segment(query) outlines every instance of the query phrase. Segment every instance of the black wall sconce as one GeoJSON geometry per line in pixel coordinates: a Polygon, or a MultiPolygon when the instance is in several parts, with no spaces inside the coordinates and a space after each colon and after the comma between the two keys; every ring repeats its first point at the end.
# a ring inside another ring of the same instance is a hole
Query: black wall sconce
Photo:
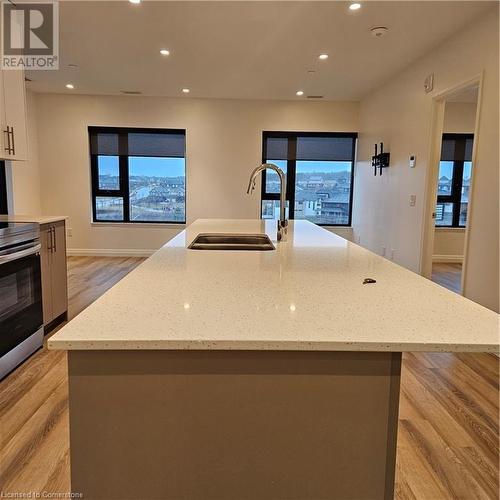
{"type": "Polygon", "coordinates": [[[380,153],[378,153],[378,146],[379,145],[375,144],[375,153],[372,157],[372,166],[374,169],[374,176],[378,175],[377,174],[377,167],[379,170],[379,174],[381,177],[383,169],[389,167],[390,153],[384,152],[383,147],[383,141],[380,144],[380,153]]]}

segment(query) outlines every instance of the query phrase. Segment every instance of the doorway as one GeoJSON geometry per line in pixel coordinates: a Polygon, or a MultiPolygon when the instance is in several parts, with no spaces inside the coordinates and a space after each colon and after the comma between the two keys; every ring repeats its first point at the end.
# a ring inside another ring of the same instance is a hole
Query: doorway
{"type": "Polygon", "coordinates": [[[423,256],[423,274],[442,286],[459,294],[463,294],[464,269],[466,265],[466,254],[469,217],[471,206],[471,185],[474,169],[473,155],[475,139],[477,135],[477,121],[480,85],[478,80],[445,93],[435,101],[435,118],[433,144],[434,154],[428,188],[429,198],[428,206],[430,218],[427,227],[423,256]]]}

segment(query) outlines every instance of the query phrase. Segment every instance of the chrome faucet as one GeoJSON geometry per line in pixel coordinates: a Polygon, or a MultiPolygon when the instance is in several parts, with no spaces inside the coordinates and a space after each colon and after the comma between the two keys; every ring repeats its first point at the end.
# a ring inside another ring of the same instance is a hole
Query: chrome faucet
{"type": "Polygon", "coordinates": [[[271,169],[277,173],[280,179],[280,217],[277,223],[277,240],[282,242],[287,240],[288,220],[286,217],[286,175],[279,167],[271,163],[264,163],[254,169],[250,177],[250,178],[247,190],[247,194],[251,194],[255,188],[256,179],[260,172],[267,169],[271,169]]]}

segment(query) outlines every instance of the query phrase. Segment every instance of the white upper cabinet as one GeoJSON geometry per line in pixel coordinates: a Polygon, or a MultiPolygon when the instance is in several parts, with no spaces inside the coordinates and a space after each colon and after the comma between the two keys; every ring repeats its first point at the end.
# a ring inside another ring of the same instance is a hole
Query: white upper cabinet
{"type": "MultiPolygon", "coordinates": [[[[27,160],[28,156],[28,150],[26,109],[26,99],[24,71],[20,70],[0,70],[0,159],[11,160],[27,160]]],[[[14,29],[11,36],[22,37],[22,29],[14,29]]]]}
{"type": "Polygon", "coordinates": [[[4,70],[0,72],[0,123],[1,127],[0,148],[0,159],[11,160],[26,160],[28,156],[27,125],[26,112],[26,96],[25,89],[24,72],[19,70],[4,70]]]}

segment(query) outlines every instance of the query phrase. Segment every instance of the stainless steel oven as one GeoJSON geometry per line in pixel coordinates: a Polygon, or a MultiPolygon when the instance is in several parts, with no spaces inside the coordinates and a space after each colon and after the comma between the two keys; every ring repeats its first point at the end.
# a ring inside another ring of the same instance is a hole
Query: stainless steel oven
{"type": "Polygon", "coordinates": [[[43,344],[43,317],[41,284],[39,228],[38,224],[24,223],[0,222],[0,378],[2,378],[43,344]]]}

